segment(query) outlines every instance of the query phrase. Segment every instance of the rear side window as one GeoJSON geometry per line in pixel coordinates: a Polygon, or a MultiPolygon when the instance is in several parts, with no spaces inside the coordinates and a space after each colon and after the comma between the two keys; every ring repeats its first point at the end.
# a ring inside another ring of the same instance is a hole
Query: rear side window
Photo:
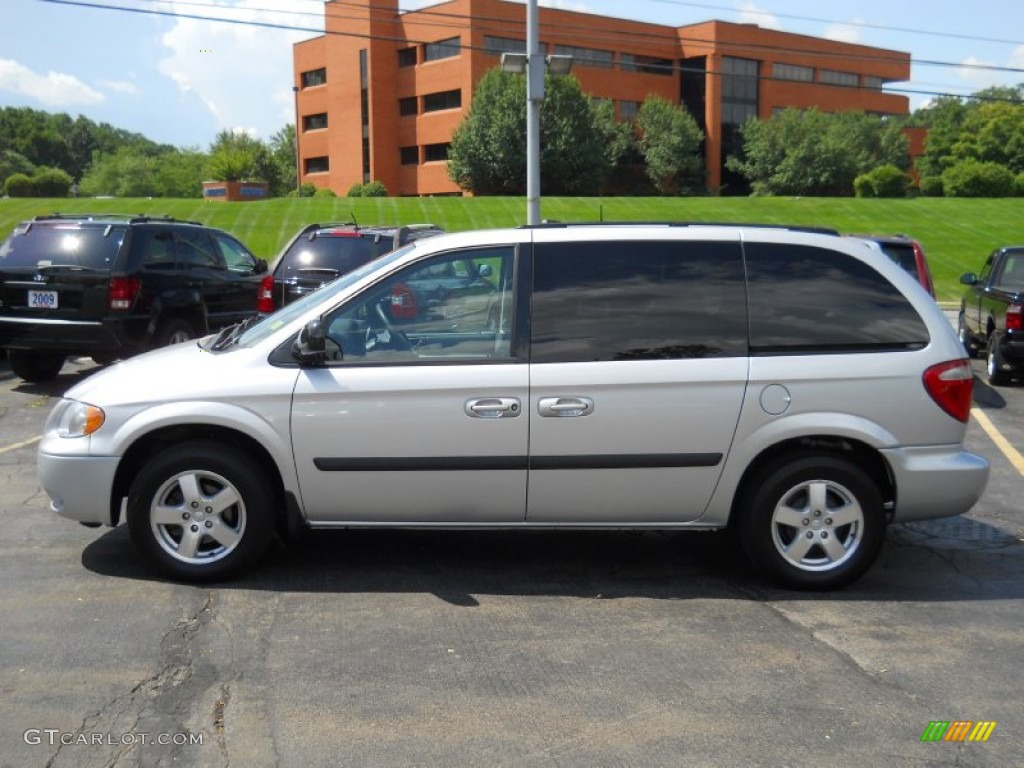
{"type": "Polygon", "coordinates": [[[333,276],[345,274],[377,257],[393,249],[393,241],[390,237],[341,235],[324,234],[310,239],[303,237],[297,240],[286,255],[282,263],[283,277],[293,277],[306,273],[327,273],[333,276]]]}
{"type": "Polygon", "coordinates": [[[64,266],[75,266],[106,270],[111,269],[123,239],[125,228],[106,225],[82,227],[74,226],[35,226],[17,230],[0,244],[0,268],[17,267],[64,266]]]}
{"type": "Polygon", "coordinates": [[[746,355],[746,306],[740,245],[733,243],[689,242],[601,242],[542,244],[535,247],[531,342],[532,363],[702,358],[746,355]]]}
{"type": "Polygon", "coordinates": [[[846,351],[921,348],[929,342],[926,326],[910,303],[885,277],[865,263],[849,255],[823,248],[785,244],[749,243],[744,246],[748,272],[750,304],[750,341],[752,354],[838,353],[846,351]]]}
{"type": "Polygon", "coordinates": [[[916,256],[912,245],[904,243],[879,243],[880,248],[893,262],[915,277],[919,279],[919,275],[916,256]]]}

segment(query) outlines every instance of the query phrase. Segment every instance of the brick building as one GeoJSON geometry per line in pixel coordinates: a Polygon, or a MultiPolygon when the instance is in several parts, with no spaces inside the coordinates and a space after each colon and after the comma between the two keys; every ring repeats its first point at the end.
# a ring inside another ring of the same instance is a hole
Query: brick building
{"type": "MultiPolygon", "coordinates": [[[[300,180],[344,194],[354,183],[381,180],[392,195],[459,194],[459,188],[447,177],[445,160],[450,136],[469,108],[476,83],[486,71],[500,64],[501,52],[525,52],[525,5],[501,0],[453,0],[413,11],[399,13],[397,0],[332,0],[324,4],[326,34],[294,45],[294,66],[300,180]]],[[[724,158],[736,150],[738,126],[751,114],[768,119],[778,108],[818,108],[824,111],[858,110],[879,114],[908,114],[908,98],[883,92],[884,84],[910,79],[910,54],[720,21],[673,27],[543,7],[539,11],[539,35],[543,53],[573,55],[572,74],[591,97],[613,101],[617,119],[630,119],[649,93],[686,106],[705,133],[705,160],[709,190],[736,191],[741,182],[724,169],[724,158]]]]}

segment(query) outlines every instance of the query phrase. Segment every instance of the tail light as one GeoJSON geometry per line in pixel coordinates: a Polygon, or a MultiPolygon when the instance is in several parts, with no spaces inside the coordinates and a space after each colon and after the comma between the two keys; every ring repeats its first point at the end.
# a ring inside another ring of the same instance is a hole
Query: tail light
{"type": "Polygon", "coordinates": [[[392,318],[397,319],[415,319],[417,313],[416,300],[411,288],[407,284],[399,283],[394,286],[392,292],[390,305],[392,318]]]}
{"type": "Polygon", "coordinates": [[[914,241],[913,246],[917,267],[922,279],[922,283],[928,293],[935,299],[935,294],[933,280],[927,262],[920,244],[914,241]]]}
{"type": "Polygon", "coordinates": [[[274,279],[273,275],[267,275],[262,278],[260,284],[257,299],[257,312],[264,314],[268,314],[276,311],[276,304],[273,297],[274,279]]]}
{"type": "Polygon", "coordinates": [[[973,377],[969,361],[964,359],[937,364],[927,369],[923,376],[924,386],[931,398],[948,414],[962,423],[967,423],[970,414],[973,386],[973,377]]]}
{"type": "Polygon", "coordinates": [[[139,278],[131,277],[115,277],[110,279],[108,286],[108,305],[111,311],[125,311],[131,309],[137,297],[141,284],[139,278]]]}
{"type": "Polygon", "coordinates": [[[1024,318],[1022,318],[1022,305],[1018,304],[1013,304],[1006,310],[1006,329],[1009,331],[1021,331],[1024,326],[1024,318]]]}

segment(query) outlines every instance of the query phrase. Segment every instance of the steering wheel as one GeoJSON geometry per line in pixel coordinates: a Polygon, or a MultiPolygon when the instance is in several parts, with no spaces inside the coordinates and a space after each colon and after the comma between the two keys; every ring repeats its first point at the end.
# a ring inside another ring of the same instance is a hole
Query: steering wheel
{"type": "Polygon", "coordinates": [[[413,346],[407,336],[396,327],[389,317],[384,307],[384,302],[389,299],[386,297],[375,303],[374,308],[375,312],[389,336],[389,341],[394,343],[396,349],[400,349],[404,351],[413,351],[413,346]]]}

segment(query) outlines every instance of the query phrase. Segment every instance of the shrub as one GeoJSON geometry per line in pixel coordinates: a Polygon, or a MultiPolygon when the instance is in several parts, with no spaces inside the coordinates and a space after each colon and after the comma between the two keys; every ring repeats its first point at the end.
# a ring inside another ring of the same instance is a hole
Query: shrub
{"type": "Polygon", "coordinates": [[[1024,173],[1016,175],[1015,182],[1015,193],[1017,196],[1024,197],[1024,173]]]}
{"type": "Polygon", "coordinates": [[[920,191],[923,196],[932,197],[942,197],[944,194],[944,188],[941,176],[928,176],[922,178],[920,182],[920,191]]]}
{"type": "Polygon", "coordinates": [[[893,165],[883,165],[856,177],[854,184],[854,190],[857,197],[888,198],[904,197],[910,182],[910,177],[897,167],[893,165]]]}
{"type": "Polygon", "coordinates": [[[352,185],[349,189],[346,194],[347,197],[363,197],[363,184],[357,183],[352,185]]]}
{"type": "Polygon", "coordinates": [[[58,168],[43,167],[36,170],[32,178],[32,182],[34,189],[34,196],[41,197],[67,197],[73,180],[69,174],[58,168]]]}
{"type": "Polygon", "coordinates": [[[943,171],[942,178],[945,195],[951,197],[1004,197],[1013,196],[1015,189],[1015,178],[1012,172],[1004,166],[993,162],[983,162],[973,159],[966,159],[943,171]]]}
{"type": "Polygon", "coordinates": [[[371,181],[371,182],[364,184],[362,188],[362,197],[387,197],[388,193],[384,184],[379,181],[371,181]]]}
{"type": "Polygon", "coordinates": [[[310,182],[300,184],[297,194],[298,197],[308,197],[310,198],[315,196],[317,189],[316,185],[310,182]]]}
{"type": "Polygon", "coordinates": [[[325,187],[323,188],[318,188],[312,197],[319,199],[328,198],[336,198],[337,194],[329,188],[325,187]]]}
{"type": "Polygon", "coordinates": [[[32,179],[25,174],[21,173],[13,173],[6,179],[5,188],[6,194],[12,197],[28,197],[32,196],[34,191],[32,179]]]}

